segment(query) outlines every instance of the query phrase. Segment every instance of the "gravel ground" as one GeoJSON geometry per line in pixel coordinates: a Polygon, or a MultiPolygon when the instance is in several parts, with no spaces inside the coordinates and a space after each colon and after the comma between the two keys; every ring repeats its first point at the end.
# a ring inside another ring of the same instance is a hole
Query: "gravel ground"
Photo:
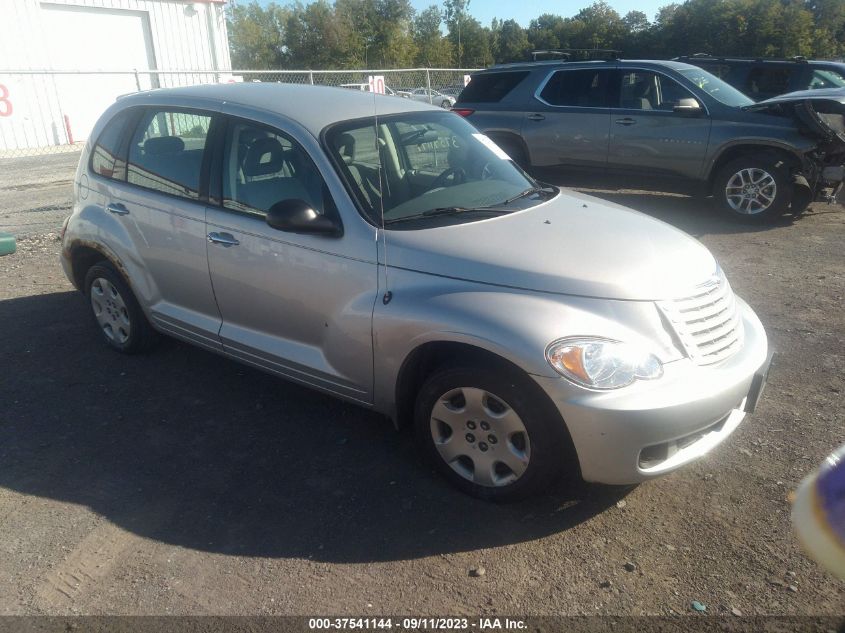
{"type": "Polygon", "coordinates": [[[561,484],[542,497],[516,505],[492,505],[463,496],[441,481],[418,457],[410,433],[397,433],[379,416],[177,342],[166,341],[148,356],[122,357],[100,344],[81,296],[71,290],[58,265],[57,229],[68,209],[74,156],[54,156],[0,165],[0,228],[20,234],[19,251],[0,262],[0,614],[411,614],[415,615],[476,614],[691,614],[692,600],[706,605],[706,614],[845,616],[845,585],[800,553],[790,528],[788,494],[831,449],[845,441],[843,378],[845,374],[845,216],[840,208],[817,205],[798,223],[751,229],[722,221],[693,199],[628,191],[592,191],[661,218],[697,236],[716,254],[736,290],[758,311],[778,354],[763,401],[729,441],[699,463],[634,489],[561,484]]]}

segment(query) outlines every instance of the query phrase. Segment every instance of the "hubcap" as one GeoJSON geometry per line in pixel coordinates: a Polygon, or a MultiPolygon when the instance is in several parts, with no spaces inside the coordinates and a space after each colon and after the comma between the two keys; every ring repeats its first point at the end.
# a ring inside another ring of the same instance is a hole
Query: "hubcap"
{"type": "Polygon", "coordinates": [[[96,278],[91,286],[91,304],[97,321],[108,339],[122,345],[128,340],[131,330],[131,322],[126,305],[117,288],[109,280],[102,278],[96,278]]]}
{"type": "Polygon", "coordinates": [[[725,189],[725,193],[728,204],[735,212],[746,215],[752,215],[760,213],[768,209],[774,201],[777,194],[777,186],[774,177],[765,170],[758,168],[748,168],[735,173],[728,181],[725,189]]]}
{"type": "Polygon", "coordinates": [[[482,389],[467,387],[461,387],[447,392],[437,399],[431,413],[430,428],[435,447],[443,460],[456,472],[464,478],[479,485],[490,487],[498,487],[511,484],[522,476],[529,464],[531,448],[527,430],[517,413],[501,398],[482,389]],[[482,429],[484,434],[477,434],[476,429],[482,429]]]}

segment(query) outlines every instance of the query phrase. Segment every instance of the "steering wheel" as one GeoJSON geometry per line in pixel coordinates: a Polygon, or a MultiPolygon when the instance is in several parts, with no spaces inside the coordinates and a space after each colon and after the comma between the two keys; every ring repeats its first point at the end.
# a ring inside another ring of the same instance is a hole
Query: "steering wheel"
{"type": "Polygon", "coordinates": [[[480,175],[480,180],[486,180],[492,178],[494,174],[494,165],[491,161],[487,161],[483,166],[480,175]]]}
{"type": "Polygon", "coordinates": [[[431,189],[432,189],[460,184],[466,182],[467,176],[465,170],[461,168],[451,167],[445,170],[437,176],[431,185],[431,189]],[[447,182],[450,177],[452,177],[453,181],[450,185],[447,182]]]}

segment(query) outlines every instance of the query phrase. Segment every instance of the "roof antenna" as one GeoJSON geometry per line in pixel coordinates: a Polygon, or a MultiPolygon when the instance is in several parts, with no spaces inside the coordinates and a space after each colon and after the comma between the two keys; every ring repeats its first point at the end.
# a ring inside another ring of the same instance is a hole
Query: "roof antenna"
{"type": "Polygon", "coordinates": [[[375,148],[378,164],[379,203],[381,223],[380,230],[383,239],[384,261],[385,293],[383,294],[382,301],[384,305],[389,304],[392,298],[392,292],[389,288],[388,267],[388,257],[387,236],[385,228],[382,173],[382,154],[379,139],[379,130],[377,106],[377,94],[376,89],[378,80],[375,76],[370,76],[370,89],[373,96],[374,114],[375,148]]]}

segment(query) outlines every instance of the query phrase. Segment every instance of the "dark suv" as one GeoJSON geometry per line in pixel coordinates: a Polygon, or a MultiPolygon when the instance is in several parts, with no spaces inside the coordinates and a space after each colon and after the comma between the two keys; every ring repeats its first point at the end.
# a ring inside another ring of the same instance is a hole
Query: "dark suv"
{"type": "Polygon", "coordinates": [[[754,59],[721,57],[699,54],[690,56],[678,57],[676,60],[696,65],[726,81],[755,101],[760,101],[795,91],[845,87],[845,63],[819,60],[807,60],[801,56],[788,59],[754,59]]]}
{"type": "Polygon", "coordinates": [[[674,61],[609,60],[576,62],[546,61],[497,66],[475,74],[452,108],[496,141],[514,160],[526,167],[562,167],[570,172],[581,169],[593,174],[633,176],[640,187],[662,190],[690,189],[713,194],[718,207],[737,218],[753,221],[773,218],[788,211],[798,216],[812,200],[833,201],[845,178],[845,89],[814,90],[757,104],[724,81],[696,66],[674,61]]]}

